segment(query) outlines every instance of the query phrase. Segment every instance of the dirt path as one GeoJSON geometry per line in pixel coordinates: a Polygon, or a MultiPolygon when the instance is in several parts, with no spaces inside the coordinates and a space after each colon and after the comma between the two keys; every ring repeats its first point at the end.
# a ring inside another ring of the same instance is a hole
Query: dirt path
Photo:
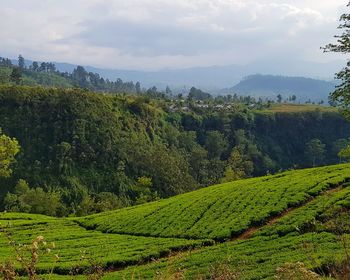
{"type": "Polygon", "coordinates": [[[320,196],[328,195],[339,191],[343,188],[342,186],[338,186],[338,187],[330,189],[321,193],[314,197],[312,197],[305,202],[298,206],[289,208],[284,211],[280,214],[276,216],[271,217],[266,223],[260,226],[252,227],[248,228],[248,229],[238,236],[231,238],[231,240],[229,241],[242,240],[248,239],[250,238],[257,232],[262,228],[267,226],[271,226],[278,222],[280,219],[301,208],[306,206],[311,203],[317,198],[320,196]]]}

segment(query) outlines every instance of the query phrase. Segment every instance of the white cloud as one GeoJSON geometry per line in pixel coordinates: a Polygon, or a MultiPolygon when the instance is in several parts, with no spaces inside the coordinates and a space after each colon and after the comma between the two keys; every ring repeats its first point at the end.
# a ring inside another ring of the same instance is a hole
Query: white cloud
{"type": "Polygon", "coordinates": [[[256,60],[282,58],[323,61],[328,58],[320,52],[319,47],[329,42],[336,31],[338,17],[345,6],[344,0],[321,1],[311,0],[130,0],[25,0],[0,0],[1,7],[0,12],[0,54],[14,57],[20,52],[26,57],[41,60],[51,60],[93,65],[111,68],[143,68],[150,69],[220,64],[243,64],[256,60]]]}

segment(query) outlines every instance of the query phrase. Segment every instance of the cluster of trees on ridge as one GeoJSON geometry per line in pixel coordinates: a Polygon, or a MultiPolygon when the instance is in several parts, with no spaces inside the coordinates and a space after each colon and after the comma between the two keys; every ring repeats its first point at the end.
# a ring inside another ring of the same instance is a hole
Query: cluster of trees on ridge
{"type": "MultiPolygon", "coordinates": [[[[239,95],[229,93],[223,96],[222,94],[215,96],[194,87],[188,90],[184,89],[173,92],[168,85],[164,90],[160,90],[153,86],[147,89],[141,87],[140,82],[123,82],[119,77],[115,81],[111,81],[102,77],[97,73],[88,72],[81,66],[77,66],[72,73],[62,72],[56,69],[56,65],[51,62],[40,62],[34,61],[28,66],[22,55],[19,55],[16,66],[9,58],[0,57],[0,84],[6,84],[36,86],[68,88],[77,87],[99,92],[115,94],[129,94],[146,96],[151,98],[167,100],[171,106],[175,105],[180,106],[185,102],[192,105],[196,102],[200,102],[217,105],[224,104],[230,104],[233,102],[238,102],[254,106],[259,109],[263,109],[270,106],[274,102],[280,103],[284,102],[289,103],[300,103],[295,94],[290,94],[290,96],[284,99],[281,94],[271,98],[267,97],[263,98],[255,98],[250,95],[239,95]]],[[[304,103],[315,103],[309,100],[304,103]]],[[[318,103],[323,105],[323,101],[318,103]]]]}
{"type": "Polygon", "coordinates": [[[102,77],[97,73],[88,72],[81,66],[77,66],[72,73],[58,71],[54,63],[50,62],[42,62],[40,63],[35,61],[27,67],[24,59],[22,55],[19,55],[18,60],[18,65],[14,65],[10,59],[0,57],[0,84],[12,83],[18,85],[37,85],[63,87],[67,88],[74,87],[84,88],[95,91],[126,93],[141,93],[142,90],[139,82],[124,82],[120,79],[116,79],[116,81],[111,81],[102,77]]]}
{"type": "Polygon", "coordinates": [[[0,116],[3,132],[10,137],[15,137],[21,147],[11,177],[0,179],[0,196],[4,198],[0,203],[1,208],[7,210],[39,213],[62,216],[71,214],[82,215],[145,202],[174,195],[217,183],[275,172],[284,169],[334,163],[339,162],[338,152],[349,145],[350,124],[336,112],[313,111],[300,113],[271,113],[251,110],[241,103],[229,110],[171,111],[165,101],[152,99],[142,96],[102,95],[78,89],[48,89],[36,87],[0,86],[0,116]]]}

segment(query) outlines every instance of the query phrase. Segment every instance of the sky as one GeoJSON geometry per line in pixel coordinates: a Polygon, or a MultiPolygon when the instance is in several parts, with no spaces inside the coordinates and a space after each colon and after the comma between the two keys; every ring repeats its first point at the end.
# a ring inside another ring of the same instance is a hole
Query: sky
{"type": "Polygon", "coordinates": [[[332,37],[336,34],[339,16],[345,11],[346,0],[168,0],[0,0],[0,56],[15,58],[20,54],[31,60],[65,62],[114,69],[127,69],[150,70],[233,64],[243,65],[260,61],[270,61],[274,63],[285,63],[288,67],[288,62],[299,60],[318,62],[325,62],[344,58],[330,54],[324,54],[319,48],[332,41],[332,37]]]}

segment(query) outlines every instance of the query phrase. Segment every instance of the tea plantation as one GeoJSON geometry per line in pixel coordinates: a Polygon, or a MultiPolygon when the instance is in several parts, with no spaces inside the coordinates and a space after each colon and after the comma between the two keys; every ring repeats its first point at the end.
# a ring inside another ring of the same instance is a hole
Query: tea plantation
{"type": "Polygon", "coordinates": [[[104,232],[114,233],[161,237],[206,238],[210,238],[221,241],[236,236],[253,226],[264,224],[269,218],[282,213],[291,207],[295,207],[302,204],[327,189],[340,184],[350,178],[349,165],[340,165],[311,169],[307,169],[287,172],[272,176],[242,180],[203,189],[161,201],[124,209],[113,212],[107,212],[78,220],[82,226],[104,232]]]}
{"type": "Polygon", "coordinates": [[[43,274],[53,271],[53,275],[43,275],[44,279],[86,279],[86,275],[70,276],[71,271],[78,267],[77,274],[82,273],[84,268],[90,266],[86,260],[81,260],[82,255],[99,262],[105,270],[104,279],[168,279],[165,275],[181,271],[186,279],[206,278],[214,266],[224,264],[231,268],[242,279],[273,279],[276,269],[286,263],[304,262],[307,267],[317,272],[327,272],[333,266],[346,258],[344,245],[350,236],[350,218],[348,209],[350,208],[350,164],[344,164],[318,168],[284,172],[280,174],[232,182],[203,189],[156,202],[85,217],[57,219],[44,216],[9,213],[0,214],[0,222],[4,232],[0,237],[0,261],[16,257],[9,240],[26,244],[39,235],[44,236],[46,241],[56,243],[52,253],[59,255],[59,260],[54,263],[52,254],[42,254],[38,267],[43,274]]]}

